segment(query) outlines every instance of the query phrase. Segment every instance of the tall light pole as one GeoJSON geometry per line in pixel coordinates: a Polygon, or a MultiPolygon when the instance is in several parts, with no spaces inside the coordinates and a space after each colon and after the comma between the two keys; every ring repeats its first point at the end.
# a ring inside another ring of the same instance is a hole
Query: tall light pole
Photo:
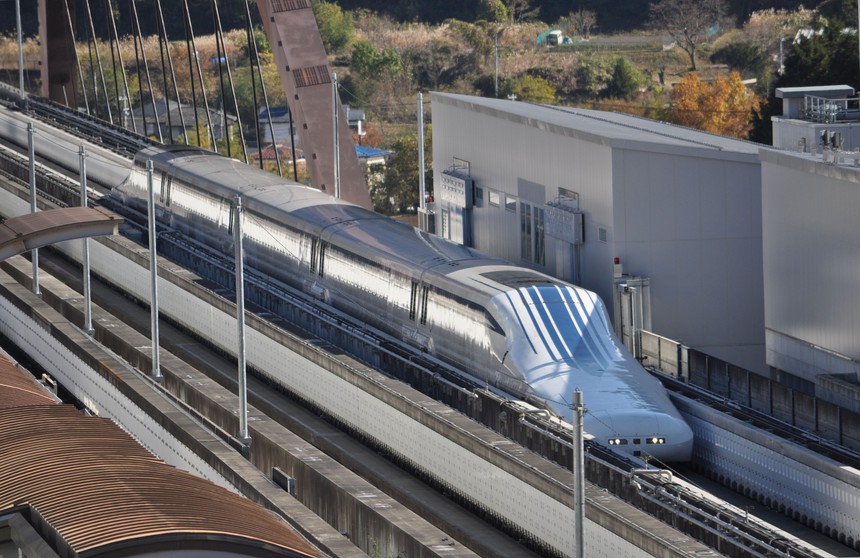
{"type": "Polygon", "coordinates": [[[17,29],[18,47],[19,79],[19,85],[21,100],[24,101],[24,75],[23,52],[23,40],[20,7],[20,0],[15,0],[17,29]]]}

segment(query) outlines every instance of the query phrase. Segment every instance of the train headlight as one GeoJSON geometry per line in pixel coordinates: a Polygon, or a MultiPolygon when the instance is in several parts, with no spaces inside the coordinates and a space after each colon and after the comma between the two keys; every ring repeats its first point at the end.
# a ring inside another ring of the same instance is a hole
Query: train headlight
{"type": "Polygon", "coordinates": [[[664,444],[666,443],[665,438],[659,437],[654,437],[647,439],[647,443],[657,445],[664,444]]]}

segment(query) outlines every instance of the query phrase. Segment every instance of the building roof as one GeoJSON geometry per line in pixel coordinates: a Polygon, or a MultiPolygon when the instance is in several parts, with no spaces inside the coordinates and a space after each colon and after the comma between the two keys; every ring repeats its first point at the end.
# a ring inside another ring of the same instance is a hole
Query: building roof
{"type": "Polygon", "coordinates": [[[787,99],[788,98],[802,98],[808,95],[813,96],[829,98],[842,98],[854,96],[855,92],[853,87],[846,85],[830,85],[828,86],[813,86],[791,87],[781,87],[775,89],[775,94],[777,98],[787,99]]]}
{"type": "MultiPolygon", "coordinates": [[[[154,115],[154,108],[157,113],[159,123],[164,124],[170,123],[174,126],[179,126],[184,118],[186,128],[194,127],[194,107],[189,105],[171,100],[157,99],[154,104],[150,101],[145,101],[142,107],[138,105],[132,113],[135,118],[143,118],[145,112],[146,120],[152,123],[154,115]],[[180,111],[182,116],[180,120],[180,111]]],[[[223,123],[224,117],[224,112],[210,107],[209,114],[213,123],[223,123]]],[[[204,106],[197,105],[198,119],[206,120],[206,110],[204,106]]],[[[238,118],[227,112],[228,125],[234,123],[238,118]]]]}
{"type": "Polygon", "coordinates": [[[56,404],[60,401],[39,384],[29,375],[20,370],[17,365],[4,356],[0,354],[0,409],[5,409],[37,405],[56,404]]]}
{"type": "Polygon", "coordinates": [[[110,419],[85,416],[71,405],[59,405],[13,364],[0,355],[0,471],[0,515],[21,514],[59,556],[136,555],[162,551],[188,551],[199,557],[218,550],[240,556],[277,557],[319,557],[323,556],[282,521],[257,504],[191,474],[168,465],[151,455],[110,419]]]}
{"type": "Polygon", "coordinates": [[[431,97],[433,103],[457,106],[553,133],[613,147],[653,151],[690,152],[694,150],[701,156],[718,156],[722,158],[738,156],[751,161],[756,158],[760,145],[750,142],[622,113],[545,105],[516,101],[434,92],[431,97]]]}

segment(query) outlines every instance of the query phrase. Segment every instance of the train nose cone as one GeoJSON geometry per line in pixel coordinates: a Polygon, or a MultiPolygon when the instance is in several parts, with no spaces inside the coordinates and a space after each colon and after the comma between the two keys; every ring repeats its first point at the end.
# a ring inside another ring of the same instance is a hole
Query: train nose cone
{"type": "Polygon", "coordinates": [[[609,413],[600,412],[585,416],[584,425],[585,431],[594,436],[597,442],[618,452],[642,458],[651,457],[662,461],[681,462],[690,460],[693,447],[693,432],[681,417],[666,413],[632,410],[609,413]]]}

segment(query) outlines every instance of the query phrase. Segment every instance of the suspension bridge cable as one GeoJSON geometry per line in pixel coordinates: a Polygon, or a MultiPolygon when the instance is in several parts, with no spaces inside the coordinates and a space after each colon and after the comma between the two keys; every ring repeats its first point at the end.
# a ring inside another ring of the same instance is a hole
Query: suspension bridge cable
{"type": "Polygon", "coordinates": [[[189,73],[192,95],[192,107],[195,123],[195,135],[197,139],[198,148],[202,146],[200,130],[200,126],[195,85],[190,38],[189,37],[189,28],[188,24],[191,18],[187,17],[187,3],[184,3],[183,13],[185,40],[189,69],[189,73]]]}
{"type": "MultiPolygon", "coordinates": [[[[117,30],[115,17],[112,5],[112,0],[106,0],[109,13],[113,38],[116,43],[117,58],[119,59],[120,66],[120,70],[122,78],[125,98],[129,106],[128,110],[130,111],[131,97],[126,74],[124,61],[119,43],[119,39],[117,30]]],[[[120,120],[120,125],[124,127],[124,123],[122,119],[124,115],[125,108],[120,106],[121,115],[120,120]]],[[[132,115],[131,121],[132,125],[132,130],[137,133],[136,123],[132,115]]],[[[117,102],[120,103],[119,94],[117,102]]]]}
{"type": "Polygon", "coordinates": [[[168,78],[165,60],[165,38],[162,34],[162,28],[160,24],[160,5],[156,5],[156,10],[159,18],[156,22],[159,46],[159,50],[162,74],[163,94],[167,119],[168,131],[168,138],[170,143],[174,144],[173,131],[173,126],[171,114],[170,99],[168,91],[168,78]]]}
{"type": "Polygon", "coordinates": [[[252,89],[255,127],[259,165],[262,171],[264,166],[263,161],[261,136],[259,122],[259,108],[256,90],[256,79],[254,69],[255,60],[259,64],[252,31],[250,15],[250,10],[245,2],[246,22],[246,31],[247,45],[249,57],[249,67],[252,89]]]}
{"type": "Polygon", "coordinates": [[[161,123],[159,117],[154,95],[151,78],[140,26],[136,5],[136,0],[130,0],[133,18],[133,24],[136,28],[137,34],[140,40],[141,52],[148,88],[153,110],[159,142],[164,143],[161,127],[161,123]]]}
{"type": "Polygon", "coordinates": [[[93,61],[92,38],[89,27],[85,26],[84,31],[87,43],[88,53],[88,59],[89,75],[93,85],[94,105],[94,111],[98,112],[99,108],[99,95],[95,70],[93,61]]]}
{"type": "MultiPolygon", "coordinates": [[[[270,130],[276,163],[279,176],[283,176],[282,166],[276,140],[269,102],[266,89],[261,66],[259,62],[259,54],[257,50],[256,41],[253,40],[253,34],[251,28],[251,17],[249,8],[247,2],[245,4],[246,20],[249,31],[249,47],[253,47],[254,56],[257,60],[257,69],[259,77],[270,130]]],[[[295,149],[293,144],[293,162],[295,166],[295,149]]],[[[259,112],[255,106],[255,117],[258,119],[259,112]]],[[[258,144],[260,140],[259,129],[258,131],[258,144]]]]}
{"type": "MultiPolygon", "coordinates": [[[[146,111],[143,94],[142,77],[140,67],[140,58],[138,48],[138,39],[135,26],[132,24],[132,37],[134,44],[135,60],[135,64],[138,86],[138,95],[140,103],[140,108],[143,126],[143,135],[148,137],[148,132],[146,115],[146,111]]],[[[129,0],[131,5],[135,0],[129,0]]],[[[132,113],[132,117],[134,120],[134,116],[132,113]]]]}
{"type": "Polygon", "coordinates": [[[205,109],[205,115],[207,123],[213,151],[218,152],[211,120],[211,116],[204,81],[193,30],[193,26],[188,5],[188,0],[183,0],[189,33],[198,75],[200,80],[200,87],[205,109]]]}
{"type": "MultiPolygon", "coordinates": [[[[109,26],[108,31],[108,42],[110,50],[112,70],[113,70],[113,81],[115,96],[117,104],[117,110],[120,121],[120,126],[124,126],[124,123],[122,119],[122,108],[120,104],[120,100],[119,83],[117,75],[116,58],[115,48],[118,49],[119,44],[115,44],[111,35],[109,26]]],[[[106,0],[105,4],[109,6],[111,0],[106,0]]],[[[105,14],[107,20],[109,18],[108,13],[106,9],[105,14]]]]}
{"type": "MultiPolygon", "coordinates": [[[[227,73],[229,86],[231,91],[234,108],[236,113],[237,123],[244,162],[248,164],[248,157],[244,137],[242,133],[242,122],[240,113],[233,79],[229,61],[226,51],[226,46],[224,45],[223,32],[220,14],[217,7],[217,0],[213,0],[213,6],[215,11],[217,28],[217,33],[220,39],[224,57],[224,62],[227,73]]],[[[229,146],[229,132],[226,137],[229,146]]],[[[225,124],[226,122],[226,109],[225,111],[225,124]]]]}
{"type": "Polygon", "coordinates": [[[167,59],[174,91],[178,108],[178,112],[180,120],[180,124],[182,128],[185,139],[185,143],[188,144],[187,128],[185,122],[174,68],[173,60],[171,52],[169,39],[166,28],[161,4],[161,0],[156,0],[157,13],[161,28],[163,31],[166,43],[167,59]]]}
{"type": "Polygon", "coordinates": [[[63,0],[64,5],[68,23],[70,36],[72,40],[72,49],[75,56],[75,60],[82,91],[84,97],[85,107],[88,115],[90,113],[87,93],[76,45],[75,36],[68,0],[63,0]]]}
{"type": "MultiPolygon", "coordinates": [[[[226,107],[226,97],[224,87],[223,65],[222,60],[222,45],[219,39],[218,26],[218,14],[216,0],[211,1],[212,8],[213,26],[216,48],[216,59],[218,68],[219,86],[219,93],[223,123],[223,128],[226,137],[229,124],[226,107]]],[[[228,136],[225,141],[227,156],[232,159],[232,150],[228,136]]]]}
{"type": "Polygon", "coordinates": [[[105,99],[106,106],[109,122],[113,124],[113,120],[109,96],[100,54],[98,47],[92,14],[90,0],[85,0],[85,4],[89,23],[90,30],[93,40],[97,63],[98,67],[105,99]]]}

